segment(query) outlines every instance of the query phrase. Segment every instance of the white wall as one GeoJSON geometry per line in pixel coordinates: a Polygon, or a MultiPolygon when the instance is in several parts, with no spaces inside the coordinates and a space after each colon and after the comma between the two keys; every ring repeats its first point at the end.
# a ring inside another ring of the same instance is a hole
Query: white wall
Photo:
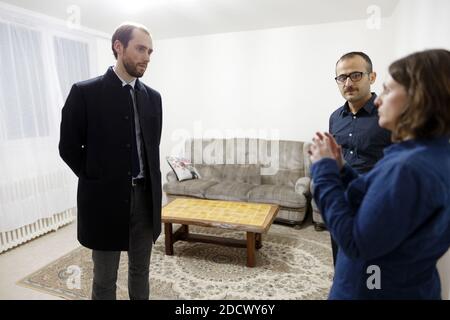
{"type": "MultiPolygon", "coordinates": [[[[335,62],[344,53],[355,50],[362,50],[370,55],[379,78],[372,90],[378,92],[385,77],[388,65],[397,58],[418,50],[435,47],[450,48],[450,23],[447,18],[450,7],[450,0],[401,0],[393,15],[381,21],[381,29],[368,29],[365,20],[347,22],[212,35],[155,41],[155,51],[144,81],[162,93],[163,98],[164,122],[161,150],[163,175],[170,169],[164,160],[165,156],[178,153],[179,142],[186,136],[242,136],[274,138],[309,141],[316,130],[327,130],[329,114],[344,102],[333,79],[335,62]]],[[[450,252],[440,260],[438,265],[442,280],[443,298],[450,299],[450,252]]],[[[99,39],[99,73],[103,73],[107,66],[114,63],[109,40],[99,39]]]]}
{"type": "Polygon", "coordinates": [[[97,71],[98,75],[104,74],[109,66],[111,66],[115,64],[115,60],[111,47],[111,40],[109,39],[101,38],[97,38],[96,44],[97,48],[97,56],[98,66],[97,71]]]}
{"type": "MultiPolygon", "coordinates": [[[[363,50],[371,56],[379,78],[372,89],[379,92],[389,64],[395,59],[417,50],[434,47],[450,48],[450,24],[444,15],[450,11],[450,0],[401,0],[391,17],[382,19],[380,29],[368,29],[366,20],[231,33],[154,41],[155,50],[148,70],[143,80],[163,94],[164,124],[162,144],[162,155],[177,153],[174,149],[180,142],[180,135],[257,136],[275,136],[282,139],[309,140],[316,130],[327,130],[329,114],[344,102],[333,79],[335,62],[341,54],[354,50],[363,50]]],[[[114,63],[109,39],[99,38],[97,42],[98,49],[99,75],[110,65],[114,63]]]]}
{"type": "Polygon", "coordinates": [[[161,152],[163,156],[176,153],[174,149],[184,135],[225,136],[254,136],[309,141],[316,130],[327,130],[329,114],[344,103],[334,80],[335,62],[342,54],[352,50],[363,50],[371,56],[381,77],[373,89],[378,91],[393,52],[392,46],[387,47],[382,44],[390,43],[391,33],[385,31],[389,26],[389,19],[383,20],[381,30],[367,29],[365,20],[348,22],[223,34],[155,41],[155,51],[144,81],[161,92],[163,98],[164,116],[164,128],[161,152]]]}
{"type": "MultiPolygon", "coordinates": [[[[241,136],[274,138],[309,141],[316,130],[327,130],[329,114],[345,102],[341,96],[334,80],[335,61],[344,53],[354,50],[363,50],[372,57],[379,79],[372,90],[379,91],[390,59],[384,54],[389,50],[393,55],[393,49],[382,48],[381,44],[392,34],[383,30],[390,29],[390,19],[382,19],[381,30],[368,30],[365,20],[328,24],[211,35],[155,41],[151,62],[143,81],[160,92],[163,99],[164,122],[161,149],[163,174],[170,170],[164,159],[167,155],[178,154],[183,138],[197,136],[241,136]]],[[[109,38],[97,38],[98,74],[103,74],[107,67],[115,63],[109,38]]]]}
{"type": "Polygon", "coordinates": [[[450,1],[446,0],[401,0],[392,16],[396,42],[394,58],[398,58],[416,51],[434,48],[441,48],[450,49],[450,24],[449,19],[450,5],[450,1]]]}

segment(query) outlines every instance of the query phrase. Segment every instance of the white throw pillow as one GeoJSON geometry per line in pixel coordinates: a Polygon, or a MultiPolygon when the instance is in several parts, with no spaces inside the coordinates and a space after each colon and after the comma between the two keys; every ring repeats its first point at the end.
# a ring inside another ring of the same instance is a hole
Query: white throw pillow
{"type": "Polygon", "coordinates": [[[199,173],[196,169],[188,159],[174,156],[168,156],[166,159],[174,172],[178,180],[181,181],[193,179],[199,179],[201,178],[199,173]]]}

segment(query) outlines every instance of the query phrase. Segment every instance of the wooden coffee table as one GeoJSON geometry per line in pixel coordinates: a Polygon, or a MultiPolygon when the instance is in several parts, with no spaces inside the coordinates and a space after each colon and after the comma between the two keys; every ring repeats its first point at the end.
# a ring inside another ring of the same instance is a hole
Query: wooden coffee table
{"type": "Polygon", "coordinates": [[[165,225],[165,245],[166,255],[173,255],[173,244],[179,240],[195,242],[211,243],[216,244],[235,247],[242,247],[247,248],[247,267],[255,267],[255,248],[258,249],[262,247],[262,241],[261,234],[267,232],[276,216],[279,206],[275,205],[229,201],[222,201],[198,199],[193,199],[177,198],[162,209],[162,221],[165,225]],[[246,232],[246,240],[242,240],[197,234],[193,234],[189,232],[189,225],[194,225],[227,229],[242,231],[246,232]],[[173,223],[181,224],[180,228],[173,233],[173,223]]]}

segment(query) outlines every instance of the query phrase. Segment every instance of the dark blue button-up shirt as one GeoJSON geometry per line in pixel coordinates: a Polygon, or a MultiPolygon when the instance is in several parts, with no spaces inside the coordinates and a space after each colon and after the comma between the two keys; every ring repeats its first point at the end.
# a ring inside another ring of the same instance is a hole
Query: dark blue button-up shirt
{"type": "Polygon", "coordinates": [[[335,138],[338,144],[342,146],[344,158],[351,167],[359,173],[365,173],[372,169],[376,162],[383,157],[383,149],[391,144],[390,132],[378,126],[378,113],[374,103],[377,94],[373,93],[371,98],[355,115],[351,112],[347,102],[330,116],[329,125],[329,131],[335,138]]]}

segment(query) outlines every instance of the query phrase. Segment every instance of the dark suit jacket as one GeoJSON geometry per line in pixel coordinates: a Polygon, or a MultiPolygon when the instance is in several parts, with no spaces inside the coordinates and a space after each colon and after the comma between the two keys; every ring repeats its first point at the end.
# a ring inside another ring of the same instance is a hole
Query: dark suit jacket
{"type": "MultiPolygon", "coordinates": [[[[122,82],[110,67],[103,76],[74,84],[70,92],[62,111],[59,151],[62,158],[79,178],[77,199],[78,213],[78,239],[82,245],[95,250],[114,250],[127,251],[129,246],[129,220],[130,212],[132,115],[127,91],[122,89],[122,82]]],[[[162,108],[161,97],[159,93],[137,80],[135,86],[145,154],[146,192],[152,200],[153,211],[147,214],[152,215],[153,229],[153,239],[155,242],[161,231],[161,203],[162,195],[159,148],[162,125],[162,108]]]]}

